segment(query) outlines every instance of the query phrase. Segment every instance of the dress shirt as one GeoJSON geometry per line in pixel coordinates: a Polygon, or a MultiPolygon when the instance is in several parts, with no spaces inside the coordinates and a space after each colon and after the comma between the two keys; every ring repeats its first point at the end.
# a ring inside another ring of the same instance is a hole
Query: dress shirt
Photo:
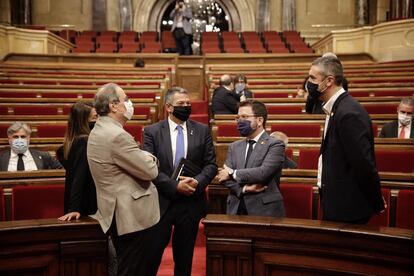
{"type": "MultiPolygon", "coordinates": [[[[175,164],[176,144],[178,132],[177,128],[176,130],[177,125],[176,123],[169,118],[168,117],[168,121],[170,130],[171,144],[172,150],[173,164],[175,164]]],[[[184,147],[184,156],[185,158],[187,154],[188,142],[188,134],[186,126],[186,122],[185,122],[182,124],[181,125],[183,129],[184,147]]]]}
{"type": "MultiPolygon", "coordinates": [[[[38,169],[32,155],[31,154],[29,150],[25,150],[27,151],[23,153],[23,159],[25,171],[29,171],[38,170],[38,169]]],[[[10,158],[8,167],[8,171],[17,171],[18,154],[16,154],[12,149],[11,151],[10,158]]]]}
{"type": "MultiPolygon", "coordinates": [[[[322,108],[326,115],[325,123],[324,128],[324,137],[322,138],[325,138],[328,126],[329,126],[329,120],[332,115],[333,117],[332,110],[334,104],[340,95],[346,92],[346,91],[342,88],[336,92],[323,106],[322,108]]],[[[317,181],[317,185],[320,189],[321,188],[322,168],[322,154],[321,154],[318,159],[318,166],[317,181]]]]}

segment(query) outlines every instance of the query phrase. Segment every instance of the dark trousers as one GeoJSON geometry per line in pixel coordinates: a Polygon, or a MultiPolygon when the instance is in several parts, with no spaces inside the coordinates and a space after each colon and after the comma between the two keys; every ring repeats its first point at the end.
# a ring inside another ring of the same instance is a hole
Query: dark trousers
{"type": "Polygon", "coordinates": [[[111,235],[116,252],[117,258],[118,276],[131,275],[144,276],[148,275],[147,269],[148,259],[148,249],[151,245],[152,227],[144,230],[131,233],[119,236],[117,233],[116,227],[115,216],[113,222],[111,226],[111,235]]]}
{"type": "Polygon", "coordinates": [[[177,51],[180,55],[191,55],[191,36],[187,34],[184,35],[184,36],[177,38],[176,36],[175,39],[176,43],[177,51]]]}
{"type": "Polygon", "coordinates": [[[153,228],[153,239],[149,255],[148,275],[152,276],[156,275],[161,262],[163,253],[169,242],[172,230],[172,241],[173,257],[175,265],[174,268],[174,276],[191,276],[193,254],[196,237],[198,232],[199,222],[194,220],[189,214],[186,206],[181,202],[171,203],[171,204],[157,225],[153,228]]]}

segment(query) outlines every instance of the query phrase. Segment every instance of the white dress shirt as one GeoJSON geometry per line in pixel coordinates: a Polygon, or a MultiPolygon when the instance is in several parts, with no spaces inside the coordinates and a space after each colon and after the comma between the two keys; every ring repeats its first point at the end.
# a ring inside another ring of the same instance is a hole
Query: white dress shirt
{"type": "MultiPolygon", "coordinates": [[[[326,118],[324,128],[324,138],[325,138],[329,122],[330,117],[333,116],[332,111],[334,104],[340,95],[346,92],[342,87],[341,89],[336,92],[323,106],[322,108],[326,115],[326,118]]],[[[318,162],[317,184],[318,187],[321,188],[322,168],[322,153],[319,157],[318,162]]]]}
{"type": "MultiPolygon", "coordinates": [[[[177,128],[176,130],[177,124],[174,122],[169,118],[168,117],[168,121],[170,130],[171,144],[172,150],[173,164],[175,164],[176,144],[178,132],[177,128]]],[[[181,125],[183,129],[184,147],[184,157],[188,156],[187,155],[188,141],[188,133],[186,125],[186,122],[185,122],[182,124],[181,125]]]]}
{"type": "MultiPolygon", "coordinates": [[[[25,150],[27,151],[23,153],[23,159],[25,171],[29,171],[38,170],[38,169],[32,155],[31,154],[29,150],[25,150]]],[[[8,171],[17,171],[18,154],[16,154],[12,149],[11,151],[10,158],[8,167],[8,171]]]]}

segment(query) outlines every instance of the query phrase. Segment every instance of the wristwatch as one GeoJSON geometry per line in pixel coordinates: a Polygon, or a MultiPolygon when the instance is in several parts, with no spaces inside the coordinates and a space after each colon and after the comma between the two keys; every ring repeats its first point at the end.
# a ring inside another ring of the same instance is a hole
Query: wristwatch
{"type": "Polygon", "coordinates": [[[229,168],[228,167],[228,172],[229,176],[233,177],[234,171],[233,169],[229,168]]]}

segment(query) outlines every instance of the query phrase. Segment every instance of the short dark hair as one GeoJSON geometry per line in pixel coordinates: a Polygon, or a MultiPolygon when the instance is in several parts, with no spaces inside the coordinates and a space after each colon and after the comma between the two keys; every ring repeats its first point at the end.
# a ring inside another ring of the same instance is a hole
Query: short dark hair
{"type": "Polygon", "coordinates": [[[164,100],[165,104],[170,104],[172,103],[172,99],[175,94],[178,93],[184,94],[188,95],[188,91],[182,87],[176,86],[167,90],[167,91],[165,95],[164,100]]]}
{"type": "Polygon", "coordinates": [[[343,68],[341,63],[339,59],[331,56],[327,56],[325,57],[323,56],[318,58],[312,62],[312,66],[317,66],[321,68],[323,72],[324,75],[326,76],[330,75],[334,77],[336,85],[342,85],[343,83],[344,76],[343,75],[343,68]]]}
{"type": "Polygon", "coordinates": [[[245,75],[243,74],[239,74],[235,76],[233,81],[235,82],[233,83],[236,83],[240,81],[241,80],[243,80],[244,83],[247,83],[247,79],[245,75]]]}
{"type": "Polygon", "coordinates": [[[255,116],[256,117],[262,117],[263,119],[263,126],[265,129],[265,125],[267,120],[268,112],[267,114],[267,109],[264,103],[261,102],[256,100],[247,100],[245,101],[244,101],[239,104],[239,108],[242,107],[247,106],[251,106],[252,108],[253,113],[255,116]]]}

